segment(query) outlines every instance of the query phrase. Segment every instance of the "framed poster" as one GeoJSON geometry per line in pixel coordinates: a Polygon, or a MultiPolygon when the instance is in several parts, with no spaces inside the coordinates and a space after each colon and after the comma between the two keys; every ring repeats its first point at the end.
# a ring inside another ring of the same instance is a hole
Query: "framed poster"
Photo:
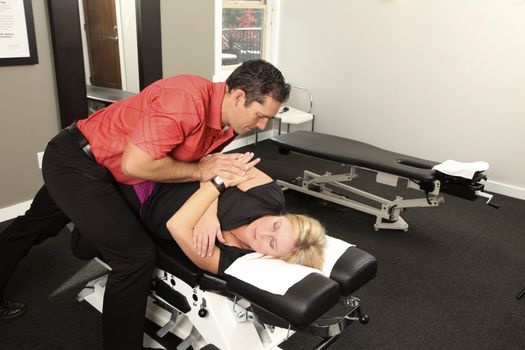
{"type": "Polygon", "coordinates": [[[38,63],[32,8],[31,0],[0,0],[0,66],[23,65],[30,65],[38,63]]]}

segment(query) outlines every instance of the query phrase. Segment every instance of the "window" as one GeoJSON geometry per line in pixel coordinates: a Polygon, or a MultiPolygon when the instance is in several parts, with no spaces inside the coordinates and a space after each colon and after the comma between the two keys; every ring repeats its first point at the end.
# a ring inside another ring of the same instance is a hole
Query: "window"
{"type": "Polygon", "coordinates": [[[221,25],[216,27],[218,32],[216,36],[216,75],[215,80],[224,80],[229,74],[234,69],[240,64],[245,61],[253,59],[264,59],[274,63],[276,41],[272,40],[275,36],[276,0],[246,0],[242,1],[220,0],[215,4],[221,7],[216,13],[217,24],[221,25]]]}

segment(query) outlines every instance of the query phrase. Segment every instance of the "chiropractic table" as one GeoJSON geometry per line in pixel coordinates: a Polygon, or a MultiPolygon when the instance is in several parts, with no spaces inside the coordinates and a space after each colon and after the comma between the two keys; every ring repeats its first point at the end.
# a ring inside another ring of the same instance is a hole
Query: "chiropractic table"
{"type": "Polygon", "coordinates": [[[287,154],[291,151],[347,165],[350,169],[343,174],[332,175],[329,171],[321,175],[305,170],[303,176],[289,181],[277,180],[278,184],[283,188],[297,191],[373,215],[377,218],[373,229],[395,229],[407,231],[409,224],[399,215],[404,209],[412,207],[434,207],[445,201],[440,192],[471,200],[483,197],[488,199],[487,204],[497,208],[496,204],[489,203],[493,195],[484,192],[483,180],[487,178],[483,171],[475,171],[472,178],[448,175],[432,168],[440,163],[392,152],[361,142],[331,135],[306,131],[297,131],[287,134],[282,134],[271,138],[271,142],[278,146],[280,154],[287,154]],[[405,180],[408,188],[424,191],[424,198],[404,199],[398,195],[393,201],[343,183],[356,179],[361,171],[376,173],[376,182],[396,187],[399,179],[405,180]],[[344,192],[353,194],[351,199],[344,192]],[[366,201],[352,199],[357,197],[366,201]],[[376,206],[368,204],[371,200],[376,206]]]}
{"type": "MultiPolygon", "coordinates": [[[[194,349],[251,350],[280,349],[278,345],[297,332],[303,332],[320,337],[320,342],[314,349],[326,349],[338,339],[343,331],[356,320],[365,325],[369,319],[361,310],[361,300],[351,294],[376,276],[377,260],[368,253],[345,242],[330,237],[326,254],[333,258],[325,264],[325,273],[276,259],[265,260],[251,257],[253,253],[238,259],[231,267],[246,267],[253,277],[265,279],[286,279],[292,275],[301,277],[280,291],[268,291],[240,278],[238,274],[219,276],[200,270],[187,258],[174,241],[153,238],[157,246],[158,264],[153,276],[146,314],[145,346],[183,350],[190,347],[194,349]]],[[[80,301],[87,301],[102,313],[103,297],[107,274],[88,283],[76,298],[80,301]]],[[[75,255],[85,259],[89,256],[79,256],[72,245],[75,255]]],[[[78,230],[73,229],[73,237],[78,235],[78,230]]],[[[109,268],[104,262],[96,258],[102,264],[109,268]]]]}
{"type": "MultiPolygon", "coordinates": [[[[341,245],[336,253],[338,258],[330,269],[323,274],[315,272],[310,273],[294,284],[282,295],[269,292],[233,276],[224,278],[202,271],[191,262],[174,242],[154,238],[157,247],[158,267],[154,273],[146,314],[145,347],[173,348],[171,343],[175,343],[177,350],[184,350],[188,348],[207,350],[217,349],[226,350],[254,350],[279,349],[279,344],[298,331],[318,336],[322,339],[316,349],[325,349],[335,342],[346,328],[355,321],[368,324],[368,316],[362,313],[360,299],[351,295],[376,276],[377,260],[365,251],[350,245],[341,254],[341,245]],[[332,310],[338,304],[342,304],[345,311],[334,316],[332,310]]],[[[101,312],[107,274],[89,282],[77,296],[77,300],[88,302],[101,312]]],[[[89,243],[83,239],[77,229],[70,225],[72,233],[71,245],[74,255],[84,260],[95,258],[100,264],[111,270],[89,243]]],[[[91,91],[94,99],[107,105],[114,102],[115,91],[103,88],[91,91]]],[[[287,273],[286,263],[282,262],[282,268],[271,272],[275,276],[287,273]]],[[[294,264],[295,270],[305,268],[294,264]]]]}

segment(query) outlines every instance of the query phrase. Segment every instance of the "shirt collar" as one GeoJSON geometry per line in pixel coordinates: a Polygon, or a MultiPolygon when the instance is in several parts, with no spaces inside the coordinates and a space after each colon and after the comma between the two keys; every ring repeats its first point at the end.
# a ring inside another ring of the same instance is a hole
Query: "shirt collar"
{"type": "Polygon", "coordinates": [[[226,86],[226,82],[220,82],[218,83],[213,83],[212,90],[210,96],[209,117],[207,118],[206,125],[209,127],[222,131],[222,105],[225,93],[226,86]]]}

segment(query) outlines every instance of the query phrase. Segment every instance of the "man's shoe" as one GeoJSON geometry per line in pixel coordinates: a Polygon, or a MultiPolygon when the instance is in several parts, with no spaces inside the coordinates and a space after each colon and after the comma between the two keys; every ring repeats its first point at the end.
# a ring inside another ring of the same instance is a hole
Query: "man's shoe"
{"type": "Polygon", "coordinates": [[[21,316],[26,310],[25,305],[21,303],[12,302],[5,300],[0,300],[0,320],[2,320],[14,318],[21,316]]]}

